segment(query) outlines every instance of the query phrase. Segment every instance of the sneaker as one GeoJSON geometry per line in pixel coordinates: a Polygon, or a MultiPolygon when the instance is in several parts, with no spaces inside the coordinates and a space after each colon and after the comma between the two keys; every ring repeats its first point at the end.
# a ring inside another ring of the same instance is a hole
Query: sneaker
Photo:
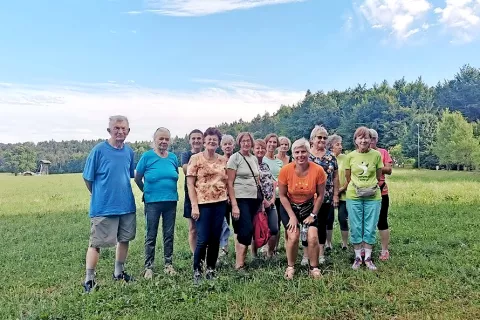
{"type": "Polygon", "coordinates": [[[373,271],[377,270],[377,268],[370,257],[365,260],[365,264],[369,270],[373,271]]]}
{"type": "Polygon", "coordinates": [[[331,246],[326,246],[325,249],[326,254],[327,253],[331,253],[331,252],[333,249],[333,247],[331,246]]]}
{"type": "Polygon", "coordinates": [[[86,281],[83,285],[84,291],[84,293],[90,293],[94,290],[98,290],[98,288],[97,283],[93,280],[88,280],[90,281],[86,281]]]}
{"type": "Polygon", "coordinates": [[[201,281],[202,277],[202,275],[199,270],[195,270],[194,272],[193,279],[194,285],[199,285],[201,281]]]}
{"type": "Polygon", "coordinates": [[[308,257],[306,257],[304,256],[301,261],[301,266],[307,266],[309,265],[309,261],[308,257]]]}
{"type": "Polygon", "coordinates": [[[292,280],[294,276],[295,271],[294,268],[295,267],[288,266],[285,272],[284,277],[287,280],[292,280]]]}
{"type": "Polygon", "coordinates": [[[113,280],[118,281],[122,280],[128,283],[129,282],[134,280],[132,276],[128,275],[124,270],[122,273],[117,276],[113,275],[113,280]]]}
{"type": "Polygon", "coordinates": [[[311,269],[309,273],[310,276],[314,279],[318,279],[322,278],[322,276],[321,272],[319,268],[315,267],[316,268],[311,269]]]}
{"type": "Polygon", "coordinates": [[[145,268],[144,277],[147,280],[151,280],[153,277],[153,270],[149,268],[147,268],[146,270],[145,268]]]}
{"type": "Polygon", "coordinates": [[[214,280],[216,275],[216,273],[214,269],[209,269],[211,268],[207,269],[205,278],[207,279],[205,280],[214,280]]]}
{"type": "Polygon", "coordinates": [[[348,249],[348,247],[346,246],[342,246],[342,251],[347,251],[348,249]]]}
{"type": "Polygon", "coordinates": [[[379,257],[379,260],[384,261],[390,260],[389,259],[389,252],[388,250],[384,251],[382,249],[382,251],[379,257]]]}
{"type": "Polygon", "coordinates": [[[177,274],[175,270],[171,264],[167,264],[164,269],[164,273],[168,275],[173,276],[177,274]]]}
{"type": "Polygon", "coordinates": [[[360,268],[362,264],[362,259],[358,257],[356,258],[355,259],[355,260],[352,266],[352,269],[355,270],[356,270],[360,268]]]}
{"type": "Polygon", "coordinates": [[[325,264],[326,261],[325,256],[319,256],[319,264],[321,265],[325,264]]]}

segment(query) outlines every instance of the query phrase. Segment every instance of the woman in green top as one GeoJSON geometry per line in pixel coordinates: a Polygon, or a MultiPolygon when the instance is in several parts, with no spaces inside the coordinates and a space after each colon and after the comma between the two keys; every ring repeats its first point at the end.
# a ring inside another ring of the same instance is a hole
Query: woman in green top
{"type": "Polygon", "coordinates": [[[348,221],[348,213],[346,205],[346,196],[345,192],[347,188],[348,184],[346,180],[345,173],[345,165],[346,155],[341,153],[343,149],[342,142],[342,137],[335,134],[330,136],[329,137],[327,143],[327,149],[331,151],[335,156],[337,160],[338,167],[339,185],[339,191],[338,191],[340,199],[339,198],[338,213],[338,219],[340,227],[342,240],[342,250],[347,250],[348,244],[348,236],[349,232],[348,221]]]}
{"type": "Polygon", "coordinates": [[[354,270],[358,269],[362,264],[361,249],[364,248],[365,252],[365,265],[371,270],[377,270],[371,258],[372,248],[376,240],[376,228],[379,217],[381,205],[381,193],[378,187],[378,182],[381,177],[383,165],[380,152],[370,148],[371,134],[368,128],[364,127],[360,127],[355,131],[354,138],[354,142],[356,150],[348,154],[345,161],[345,174],[348,185],[346,193],[347,208],[349,215],[350,225],[351,241],[354,247],[355,255],[355,260],[352,266],[354,270]]]}

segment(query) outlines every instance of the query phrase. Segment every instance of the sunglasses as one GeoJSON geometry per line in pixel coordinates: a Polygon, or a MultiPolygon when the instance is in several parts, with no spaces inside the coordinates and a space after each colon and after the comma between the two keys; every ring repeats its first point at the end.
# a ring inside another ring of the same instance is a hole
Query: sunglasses
{"type": "Polygon", "coordinates": [[[329,137],[321,136],[317,136],[315,137],[321,140],[327,140],[328,138],[329,137]]]}

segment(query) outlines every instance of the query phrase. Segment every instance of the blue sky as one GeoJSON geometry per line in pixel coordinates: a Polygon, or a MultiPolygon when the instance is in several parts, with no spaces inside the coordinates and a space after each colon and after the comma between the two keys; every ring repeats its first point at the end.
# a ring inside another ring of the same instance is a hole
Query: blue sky
{"type": "Polygon", "coordinates": [[[386,79],[391,82],[404,76],[409,81],[421,76],[429,84],[452,77],[464,63],[480,67],[480,0],[304,0],[125,0],[43,1],[25,0],[3,2],[0,9],[0,110],[7,115],[7,124],[0,125],[0,142],[6,142],[94,138],[104,136],[105,118],[111,113],[124,113],[132,119],[132,140],[146,140],[157,126],[170,124],[173,133],[182,135],[194,127],[202,127],[240,118],[249,119],[258,113],[273,112],[282,104],[290,104],[300,100],[306,89],[317,90],[345,89],[360,83],[372,84],[386,79]],[[16,131],[25,111],[48,123],[48,131],[36,121],[27,124],[28,130],[16,131]]]}

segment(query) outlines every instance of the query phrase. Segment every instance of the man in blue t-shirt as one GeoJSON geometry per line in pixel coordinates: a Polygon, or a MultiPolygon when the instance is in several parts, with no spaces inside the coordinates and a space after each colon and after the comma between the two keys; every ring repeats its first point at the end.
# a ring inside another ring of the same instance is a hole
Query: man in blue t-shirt
{"type": "Polygon", "coordinates": [[[129,242],[135,238],[136,232],[136,207],[131,185],[130,179],[134,177],[134,151],[129,147],[124,142],[130,131],[128,119],[123,116],[112,116],[109,120],[109,126],[107,130],[110,135],[109,139],[96,145],[92,150],[87,158],[83,173],[83,177],[87,187],[91,194],[90,211],[89,215],[91,222],[89,245],[86,256],[86,277],[84,285],[85,292],[89,293],[96,287],[95,274],[95,269],[99,259],[100,248],[116,246],[115,270],[113,275],[113,279],[127,282],[133,279],[123,270],[128,251],[129,242]]]}

